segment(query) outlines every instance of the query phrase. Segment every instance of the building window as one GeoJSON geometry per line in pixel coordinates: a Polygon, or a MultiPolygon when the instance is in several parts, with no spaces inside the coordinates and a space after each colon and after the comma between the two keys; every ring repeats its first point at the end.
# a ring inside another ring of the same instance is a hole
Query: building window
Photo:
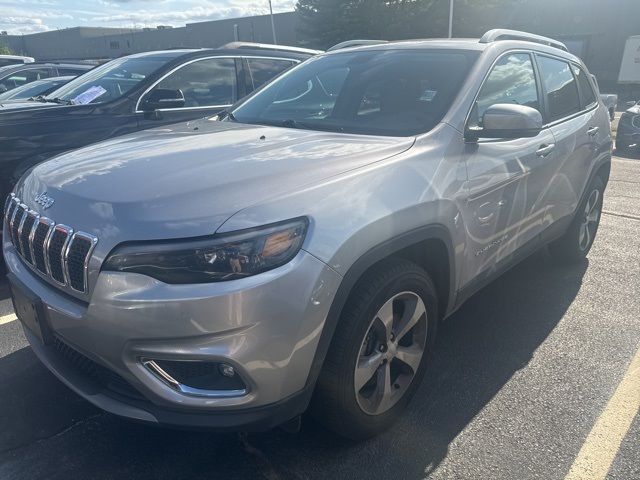
{"type": "Polygon", "coordinates": [[[113,49],[119,49],[120,47],[119,41],[110,41],[110,48],[113,49]]]}

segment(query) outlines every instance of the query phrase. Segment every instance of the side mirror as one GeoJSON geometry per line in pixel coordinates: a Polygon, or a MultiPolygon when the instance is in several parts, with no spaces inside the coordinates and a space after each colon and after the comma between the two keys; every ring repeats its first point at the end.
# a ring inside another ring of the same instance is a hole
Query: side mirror
{"type": "Polygon", "coordinates": [[[625,103],[625,104],[627,108],[631,108],[635,106],[636,106],[637,102],[635,101],[629,101],[625,103]]]}
{"type": "Polygon", "coordinates": [[[486,109],[482,119],[482,127],[467,129],[466,137],[471,139],[488,138],[502,138],[506,139],[525,138],[535,137],[542,131],[543,121],[541,113],[536,109],[526,106],[514,104],[495,104],[486,109]]]}
{"type": "Polygon", "coordinates": [[[175,90],[171,89],[153,89],[141,103],[142,110],[147,111],[152,111],[160,109],[182,108],[185,104],[185,97],[180,89],[175,90]]]}

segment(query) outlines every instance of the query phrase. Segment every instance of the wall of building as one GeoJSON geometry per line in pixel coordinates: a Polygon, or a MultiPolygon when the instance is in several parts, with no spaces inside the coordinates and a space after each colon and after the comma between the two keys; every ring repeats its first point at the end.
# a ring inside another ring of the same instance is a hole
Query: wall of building
{"type": "MultiPolygon", "coordinates": [[[[31,56],[39,60],[77,60],[103,58],[112,58],[145,51],[187,47],[197,48],[204,47],[218,47],[234,40],[267,43],[273,43],[270,15],[264,15],[188,24],[184,27],[157,29],[121,29],[80,27],[21,36],[0,36],[0,42],[8,46],[15,52],[31,56]]],[[[296,14],[292,12],[273,15],[278,43],[288,45],[296,45],[296,14]]]]}

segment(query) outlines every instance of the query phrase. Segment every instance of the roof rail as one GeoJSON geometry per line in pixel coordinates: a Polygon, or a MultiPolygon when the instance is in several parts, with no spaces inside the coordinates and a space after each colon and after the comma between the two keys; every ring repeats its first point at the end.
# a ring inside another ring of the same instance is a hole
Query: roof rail
{"type": "Polygon", "coordinates": [[[386,40],[366,40],[350,40],[339,43],[333,46],[327,50],[328,52],[342,49],[361,46],[374,45],[388,43],[386,40]]]}
{"type": "Polygon", "coordinates": [[[479,43],[490,43],[503,40],[521,40],[545,45],[557,48],[568,52],[568,49],[564,43],[550,38],[520,31],[504,29],[494,29],[485,33],[479,41],[479,43]]]}
{"type": "Polygon", "coordinates": [[[315,55],[322,53],[322,51],[290,46],[269,44],[246,42],[231,42],[218,47],[222,49],[243,49],[266,50],[272,50],[283,51],[293,53],[297,53],[315,55]]]}

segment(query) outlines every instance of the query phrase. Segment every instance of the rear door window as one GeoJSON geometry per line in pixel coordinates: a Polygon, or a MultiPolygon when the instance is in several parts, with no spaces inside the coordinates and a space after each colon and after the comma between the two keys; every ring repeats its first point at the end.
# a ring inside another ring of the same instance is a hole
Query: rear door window
{"type": "Polygon", "coordinates": [[[538,56],[538,63],[542,80],[546,95],[546,102],[548,114],[548,121],[554,121],[575,114],[581,110],[579,94],[576,80],[571,70],[570,64],[564,61],[544,56],[538,56]]]}

